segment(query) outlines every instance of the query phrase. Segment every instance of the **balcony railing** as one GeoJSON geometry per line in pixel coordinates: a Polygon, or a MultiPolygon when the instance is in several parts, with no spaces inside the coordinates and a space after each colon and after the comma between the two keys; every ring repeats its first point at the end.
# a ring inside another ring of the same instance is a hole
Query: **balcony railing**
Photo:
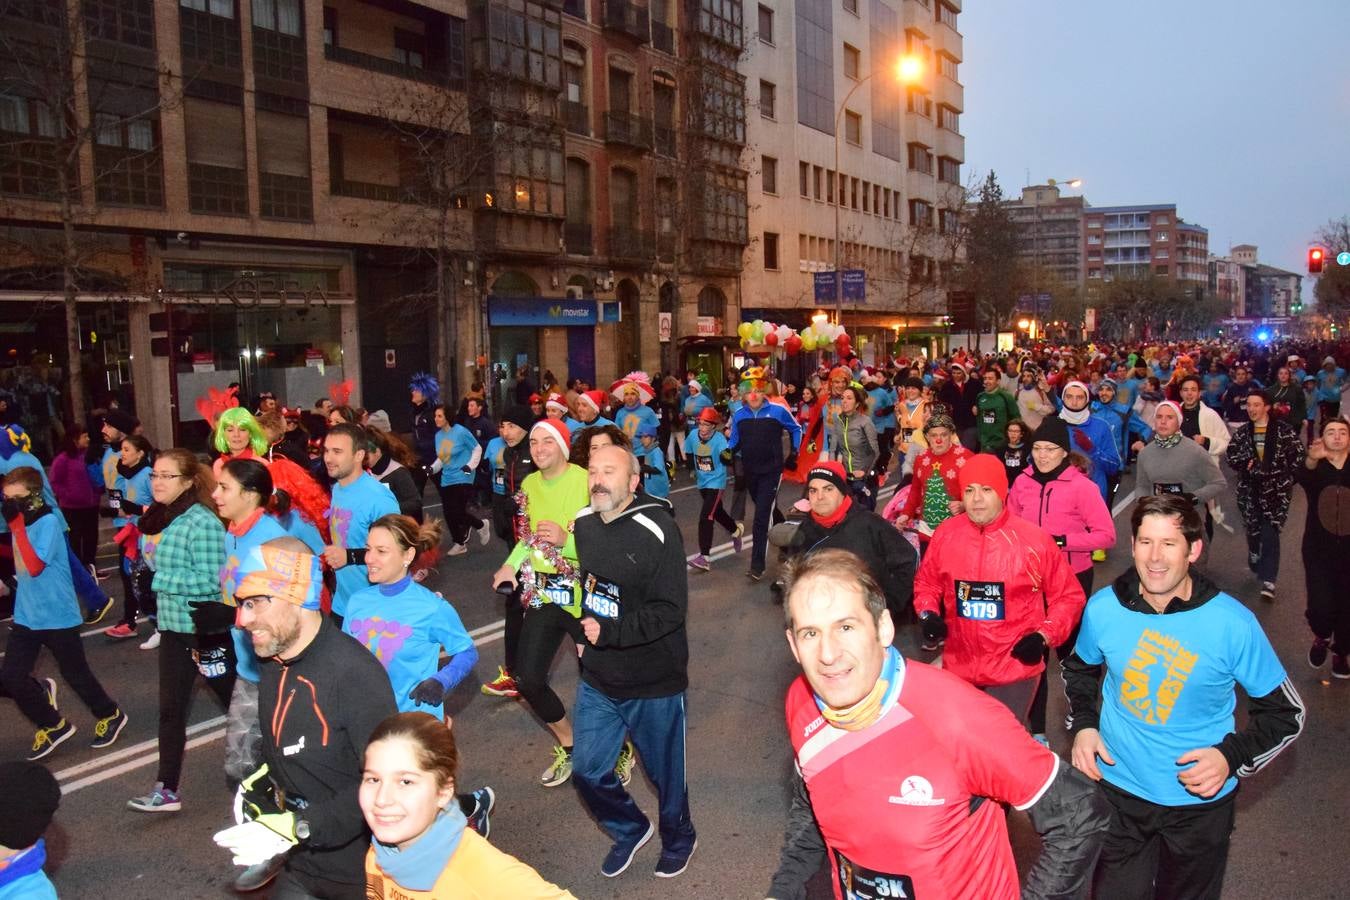
{"type": "Polygon", "coordinates": [[[611,259],[620,260],[649,261],[655,259],[655,232],[626,227],[611,227],[608,232],[609,255],[611,259]]]}
{"type": "Polygon", "coordinates": [[[563,107],[565,127],[568,132],[584,136],[590,136],[591,132],[588,106],[577,101],[564,101],[563,107]]]}
{"type": "Polygon", "coordinates": [[[604,11],[603,22],[604,27],[627,35],[643,43],[650,41],[649,12],[647,8],[624,0],[605,0],[603,7],[604,11]]]}
{"type": "Polygon", "coordinates": [[[677,156],[677,141],[675,129],[671,126],[655,125],[654,130],[654,140],[655,151],[660,155],[673,158],[677,156]]]}
{"type": "Polygon", "coordinates": [[[651,120],[623,112],[611,112],[605,113],[605,138],[606,142],[650,150],[653,145],[653,128],[651,120]]]}
{"type": "Polygon", "coordinates": [[[654,48],[667,53],[675,54],[675,43],[674,30],[667,24],[653,21],[651,24],[652,42],[654,48]]]}
{"type": "Polygon", "coordinates": [[[594,252],[593,241],[593,229],[590,223],[581,223],[565,222],[564,227],[564,240],[566,249],[569,254],[589,255],[594,252]]]}
{"type": "Polygon", "coordinates": [[[425,83],[462,89],[463,84],[454,84],[446,71],[438,68],[421,68],[404,64],[397,61],[334,45],[324,45],[325,59],[401,78],[420,81],[425,83]]]}

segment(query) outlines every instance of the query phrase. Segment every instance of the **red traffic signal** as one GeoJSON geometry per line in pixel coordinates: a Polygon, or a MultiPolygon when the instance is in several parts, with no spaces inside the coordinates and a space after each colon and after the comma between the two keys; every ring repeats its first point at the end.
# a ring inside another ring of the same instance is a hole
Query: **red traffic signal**
{"type": "Polygon", "coordinates": [[[1324,249],[1320,247],[1310,247],[1308,253],[1308,270],[1310,274],[1318,274],[1322,272],[1323,268],[1325,253],[1324,249]]]}

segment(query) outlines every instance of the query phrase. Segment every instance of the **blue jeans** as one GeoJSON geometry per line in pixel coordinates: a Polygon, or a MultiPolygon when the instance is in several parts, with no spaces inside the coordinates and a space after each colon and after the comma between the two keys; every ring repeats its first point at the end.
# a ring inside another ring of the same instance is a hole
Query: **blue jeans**
{"type": "Polygon", "coordinates": [[[1248,535],[1249,552],[1259,555],[1256,565],[1250,567],[1262,582],[1277,582],[1280,563],[1280,531],[1267,521],[1261,524],[1259,534],[1255,537],[1248,535]]]}
{"type": "Polygon", "coordinates": [[[66,545],[72,577],[73,586],[83,606],[91,612],[102,608],[108,602],[108,597],[88,570],[76,555],[67,537],[66,545]]]}
{"type": "Polygon", "coordinates": [[[674,853],[688,853],[694,845],[695,833],[690,814],[685,773],[685,744],[686,718],[683,693],[665,697],[621,700],[610,697],[583,681],[579,685],[574,710],[573,780],[584,803],[614,843],[630,844],[640,839],[650,824],[613,771],[626,734],[631,736],[644,770],[657,789],[659,800],[659,828],[663,850],[674,853]]]}

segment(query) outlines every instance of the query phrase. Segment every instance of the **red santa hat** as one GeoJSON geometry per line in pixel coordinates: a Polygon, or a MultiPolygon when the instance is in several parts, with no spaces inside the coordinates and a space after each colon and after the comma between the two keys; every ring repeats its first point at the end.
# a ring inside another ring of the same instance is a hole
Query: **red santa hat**
{"type": "Polygon", "coordinates": [[[538,421],[530,429],[531,437],[535,431],[541,431],[557,443],[565,458],[570,452],[571,436],[569,429],[559,420],[546,418],[538,421]]]}
{"type": "Polygon", "coordinates": [[[546,408],[551,407],[556,408],[564,413],[570,412],[566,402],[563,396],[557,393],[550,393],[545,404],[546,408]]]}
{"type": "Polygon", "coordinates": [[[603,408],[607,399],[604,391],[598,390],[591,390],[578,395],[578,401],[587,403],[594,407],[598,415],[603,408]]]}

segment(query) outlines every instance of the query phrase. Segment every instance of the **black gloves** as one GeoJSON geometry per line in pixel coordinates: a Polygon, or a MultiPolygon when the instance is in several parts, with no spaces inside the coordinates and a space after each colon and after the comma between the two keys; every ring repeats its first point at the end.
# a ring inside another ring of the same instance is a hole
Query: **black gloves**
{"type": "Polygon", "coordinates": [[[719,455],[719,460],[725,465],[731,464],[733,459],[733,454],[731,450],[727,449],[722,451],[719,455]]]}
{"type": "Polygon", "coordinates": [[[421,682],[410,692],[409,697],[420,704],[431,706],[437,706],[441,704],[446,692],[444,685],[434,677],[429,677],[421,682]]]}
{"type": "Polygon", "coordinates": [[[1053,539],[1057,547],[1062,549],[1066,546],[1067,540],[1066,535],[1052,535],[1053,539]]]}
{"type": "Polygon", "coordinates": [[[948,627],[945,621],[938,614],[931,612],[925,612],[920,617],[920,625],[922,634],[925,639],[932,642],[943,640],[947,637],[948,627]]]}
{"type": "Polygon", "coordinates": [[[197,634],[216,634],[227,631],[235,622],[236,608],[217,601],[189,601],[190,616],[197,634]]]}
{"type": "Polygon", "coordinates": [[[470,466],[466,465],[461,467],[460,471],[465,474],[472,473],[474,471],[470,466]]]}
{"type": "Polygon", "coordinates": [[[99,514],[101,518],[113,518],[120,515],[120,511],[108,507],[104,507],[99,509],[99,514]]]}
{"type": "Polygon", "coordinates": [[[1046,640],[1040,632],[1032,632],[1021,638],[1013,647],[1010,654],[1020,662],[1029,666],[1043,660],[1047,647],[1046,640]]]}
{"type": "Polygon", "coordinates": [[[784,470],[796,469],[798,462],[798,454],[794,451],[787,456],[784,463],[784,470]]]}
{"type": "Polygon", "coordinates": [[[145,508],[143,505],[128,501],[122,501],[122,510],[131,515],[140,515],[144,512],[145,508]]]}

